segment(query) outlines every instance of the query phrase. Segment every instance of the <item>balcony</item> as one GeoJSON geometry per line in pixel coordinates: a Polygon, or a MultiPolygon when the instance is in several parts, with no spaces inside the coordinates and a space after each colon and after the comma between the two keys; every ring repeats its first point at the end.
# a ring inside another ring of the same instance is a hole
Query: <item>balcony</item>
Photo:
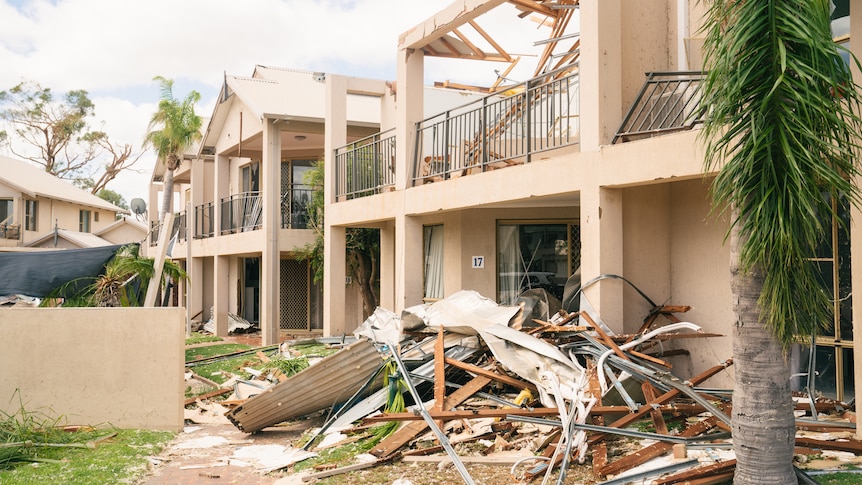
{"type": "MultiPolygon", "coordinates": [[[[181,211],[183,212],[176,213],[173,220],[170,239],[175,239],[180,242],[185,242],[187,238],[186,211],[181,211]]],[[[158,244],[158,240],[162,223],[159,221],[151,221],[150,228],[149,245],[154,246],[158,244]]]]}
{"type": "Polygon", "coordinates": [[[301,184],[294,184],[290,191],[282,194],[281,201],[281,229],[304,229],[308,228],[308,205],[311,201],[312,191],[307,185],[301,184]]]}
{"type": "Polygon", "coordinates": [[[335,154],[336,196],[337,200],[347,200],[383,192],[386,188],[394,186],[395,178],[395,150],[396,144],[394,130],[389,130],[359,140],[346,146],[337,149],[335,154]]]}
{"type": "Polygon", "coordinates": [[[495,94],[424,120],[417,124],[417,148],[413,162],[413,186],[531,162],[533,154],[577,144],[579,140],[579,77],[575,74],[558,78],[546,75],[511,87],[501,94],[495,94]]]}
{"type": "Polygon", "coordinates": [[[221,199],[221,219],[220,230],[222,235],[256,230],[261,228],[262,222],[262,216],[263,202],[260,192],[245,192],[227,197],[221,199]]]}
{"type": "Polygon", "coordinates": [[[662,134],[691,129],[703,121],[704,111],[700,104],[700,85],[705,73],[688,71],[690,72],[647,72],[647,78],[614,138],[613,143],[635,140],[662,134]]]}

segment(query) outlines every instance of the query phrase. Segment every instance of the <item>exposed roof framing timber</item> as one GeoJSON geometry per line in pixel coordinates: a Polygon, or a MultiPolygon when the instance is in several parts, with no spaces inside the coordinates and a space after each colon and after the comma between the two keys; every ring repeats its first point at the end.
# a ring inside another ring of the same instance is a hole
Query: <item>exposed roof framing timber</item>
{"type": "Polygon", "coordinates": [[[470,20],[469,23],[480,35],[504,57],[511,62],[513,62],[513,58],[489,35],[473,20],[470,20]]]}
{"type": "Polygon", "coordinates": [[[520,9],[532,13],[538,13],[552,17],[556,17],[557,12],[544,4],[543,0],[538,1],[530,0],[507,0],[520,9]]]}
{"type": "Polygon", "coordinates": [[[482,58],[486,57],[485,53],[474,44],[463,34],[457,29],[453,29],[453,33],[465,43],[476,56],[482,58]]]}
{"type": "Polygon", "coordinates": [[[476,0],[469,1],[465,0],[462,9],[449,8],[439,14],[435,18],[435,23],[426,22],[403,34],[399,38],[399,49],[425,49],[429,44],[468,22],[485,14],[508,0],[492,0],[488,1],[476,0]]]}

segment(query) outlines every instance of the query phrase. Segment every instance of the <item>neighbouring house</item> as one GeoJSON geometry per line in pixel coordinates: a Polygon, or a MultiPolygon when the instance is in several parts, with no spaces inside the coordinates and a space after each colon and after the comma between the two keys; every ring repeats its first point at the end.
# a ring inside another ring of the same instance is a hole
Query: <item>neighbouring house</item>
{"type": "Polygon", "coordinates": [[[30,247],[54,249],[83,248],[140,242],[145,240],[147,231],[143,223],[126,218],[129,212],[21,160],[0,156],[0,249],[30,247]]]}
{"type": "MultiPolygon", "coordinates": [[[[333,147],[326,146],[327,132],[336,131],[346,143],[379,138],[382,128],[392,125],[394,104],[392,86],[385,81],[349,78],[350,88],[336,102],[341,103],[342,124],[331,127],[326,120],[326,106],[331,102],[326,73],[257,65],[250,76],[225,75],[218,103],[205,123],[202,140],[187,153],[174,175],[175,209],[170,257],[188,271],[188,284],[179,284],[175,304],[187,306],[189,320],[206,321],[213,318],[218,335],[227,335],[230,314],[260,325],[265,346],[279,341],[279,334],[323,334],[322,293],[307,262],[296,257],[297,250],[315,241],[313,231],[308,228],[307,205],[312,193],[303,175],[333,147]]],[[[477,95],[443,89],[427,88],[437,110],[458,105],[477,95]]],[[[353,320],[362,321],[362,304],[355,285],[345,285],[341,310],[353,320]]],[[[165,165],[157,161],[151,178],[149,207],[157,208],[162,194],[165,165]]],[[[395,151],[382,147],[388,163],[378,175],[388,187],[394,185],[395,151]]],[[[158,209],[148,211],[151,226],[150,253],[155,249],[159,234],[158,209]]],[[[349,175],[355,180],[366,175],[357,173],[349,175]]]]}
{"type": "MultiPolygon", "coordinates": [[[[555,294],[570,278],[581,278],[585,296],[611,330],[620,333],[637,333],[651,307],[632,285],[656,302],[693,307],[681,317],[720,337],[666,343],[676,375],[693,375],[731,356],[732,313],[726,219],[711,213],[709,190],[712,174],[703,172],[703,144],[698,140],[698,90],[702,66],[700,22],[706,6],[695,0],[576,0],[552,2],[513,0],[459,0],[399,37],[397,56],[397,107],[390,96],[382,96],[380,134],[358,142],[349,135],[348,97],[359,88],[354,78],[326,75],[325,151],[326,169],[326,245],[323,302],[324,335],[351,333],[362,321],[346,307],[346,228],[369,227],[381,229],[380,305],[396,312],[468,288],[504,304],[512,304],[523,289],[541,286],[555,294]],[[479,100],[429,115],[423,90],[437,58],[453,59],[488,72],[488,84],[480,87],[441,82],[437,85],[483,95],[479,100]],[[520,19],[522,26],[495,33],[484,19],[491,15],[520,19]],[[511,81],[508,68],[520,62],[535,65],[530,78],[511,81]],[[536,45],[543,49],[535,58],[516,57],[536,45]],[[592,283],[605,274],[627,279],[608,278],[592,283]]],[[[834,318],[816,344],[817,392],[850,402],[854,396],[854,350],[851,287],[862,283],[862,268],[850,266],[850,247],[862,240],[859,223],[847,231],[836,228],[832,243],[815,257],[836,303],[834,318]]],[[[837,43],[862,37],[858,21],[851,36],[847,0],[837,0],[833,23],[837,43]]],[[[794,372],[807,373],[810,347],[802,344],[793,350],[794,372]]],[[[733,374],[725,370],[714,382],[729,386],[733,374]]],[[[838,211],[847,218],[860,218],[856,207],[838,211]]]]}

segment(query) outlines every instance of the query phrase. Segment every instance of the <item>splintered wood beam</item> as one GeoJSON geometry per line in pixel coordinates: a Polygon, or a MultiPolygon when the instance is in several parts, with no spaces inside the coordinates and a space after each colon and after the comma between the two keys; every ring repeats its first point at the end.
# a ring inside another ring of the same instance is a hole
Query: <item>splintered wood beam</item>
{"type": "MultiPolygon", "coordinates": [[[[673,443],[659,442],[627,455],[599,469],[599,474],[603,476],[616,474],[630,469],[654,458],[663,455],[672,449],[673,443]]],[[[682,437],[694,437],[703,433],[716,426],[718,419],[714,415],[692,425],[678,435],[682,437]]]]}
{"type": "Polygon", "coordinates": [[[711,476],[722,475],[727,472],[734,470],[736,463],[735,459],[722,461],[688,470],[661,478],[655,481],[653,485],[664,485],[690,481],[711,476]]]}
{"type": "Polygon", "coordinates": [[[811,438],[797,437],[796,440],[796,446],[800,446],[824,450],[831,450],[851,452],[855,454],[862,454],[862,441],[853,440],[843,441],[830,441],[811,438]]]}
{"type": "Polygon", "coordinates": [[[521,389],[529,389],[532,391],[538,391],[537,387],[533,384],[529,382],[517,379],[488,370],[482,368],[471,364],[466,363],[447,357],[445,359],[445,363],[469,372],[487,377],[493,380],[521,389]]]}
{"type": "MultiPolygon", "coordinates": [[[[661,410],[653,408],[650,413],[656,432],[663,435],[668,435],[668,429],[661,410]]],[[[642,382],[642,391],[644,395],[644,399],[647,401],[651,401],[655,400],[655,389],[648,381],[642,382]]]]}
{"type": "MultiPolygon", "coordinates": [[[[436,342],[434,348],[434,396],[435,402],[431,412],[438,412],[443,411],[446,394],[445,375],[445,366],[444,329],[442,325],[439,328],[436,342]]],[[[438,420],[436,424],[438,428],[443,429],[444,422],[438,420]]]]}
{"type": "Polygon", "coordinates": [[[557,17],[557,12],[551,9],[543,4],[535,2],[531,0],[509,0],[509,3],[513,4],[518,8],[525,11],[537,13],[551,17],[557,17]]]}
{"type": "MultiPolygon", "coordinates": [[[[498,418],[504,418],[509,415],[516,416],[559,416],[559,410],[556,408],[492,408],[490,409],[460,410],[441,411],[437,412],[429,411],[429,415],[435,420],[440,419],[446,421],[457,419],[498,418]]],[[[362,422],[410,421],[424,420],[421,414],[409,412],[402,413],[388,413],[380,414],[364,418],[362,422]]]]}
{"type": "MultiPolygon", "coordinates": [[[[378,457],[386,457],[390,456],[396,452],[404,445],[426,430],[429,424],[420,418],[420,421],[413,421],[402,427],[394,433],[383,440],[368,453],[378,457]]],[[[477,376],[447,397],[444,409],[450,409],[461,404],[474,394],[490,383],[492,379],[482,376],[477,376]]],[[[368,421],[368,417],[362,421],[368,421]]]]}
{"type": "MultiPolygon", "coordinates": [[[[596,400],[595,405],[602,406],[602,396],[601,387],[597,377],[597,372],[595,364],[591,358],[588,364],[588,380],[590,393],[596,400]]],[[[597,474],[597,470],[607,465],[608,463],[607,446],[605,442],[601,441],[592,448],[592,463],[594,474],[597,474]]],[[[604,417],[598,414],[592,416],[592,424],[599,426],[604,426],[604,417]]]]}

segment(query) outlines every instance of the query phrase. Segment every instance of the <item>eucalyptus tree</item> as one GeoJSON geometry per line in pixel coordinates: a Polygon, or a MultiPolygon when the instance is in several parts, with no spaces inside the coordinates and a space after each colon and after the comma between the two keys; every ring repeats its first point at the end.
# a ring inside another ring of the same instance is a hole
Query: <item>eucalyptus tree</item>
{"type": "Polygon", "coordinates": [[[732,420],[733,443],[737,461],[734,484],[797,484],[792,463],[795,433],[788,350],[800,337],[813,335],[831,316],[831,297],[825,290],[811,261],[816,246],[827,237],[835,214],[831,201],[843,197],[858,205],[860,195],[854,181],[859,174],[853,157],[860,144],[859,97],[848,66],[842,59],[830,33],[829,0],[708,0],[705,28],[705,65],[708,72],[702,88],[702,101],[708,113],[701,135],[706,142],[705,170],[709,173],[718,171],[712,184],[713,209],[730,214],[731,282],[736,322],[733,331],[734,386],[732,420]]]}
{"type": "Polygon", "coordinates": [[[153,79],[160,84],[161,94],[157,111],[152,115],[144,142],[155,149],[158,160],[165,164],[166,168],[163,184],[163,201],[159,219],[163,222],[165,214],[172,210],[173,200],[173,188],[174,172],[180,163],[185,151],[201,138],[202,118],[195,113],[195,104],[200,101],[200,94],[193,90],[182,100],[175,98],[173,92],[173,80],[158,76],[153,79]]]}

